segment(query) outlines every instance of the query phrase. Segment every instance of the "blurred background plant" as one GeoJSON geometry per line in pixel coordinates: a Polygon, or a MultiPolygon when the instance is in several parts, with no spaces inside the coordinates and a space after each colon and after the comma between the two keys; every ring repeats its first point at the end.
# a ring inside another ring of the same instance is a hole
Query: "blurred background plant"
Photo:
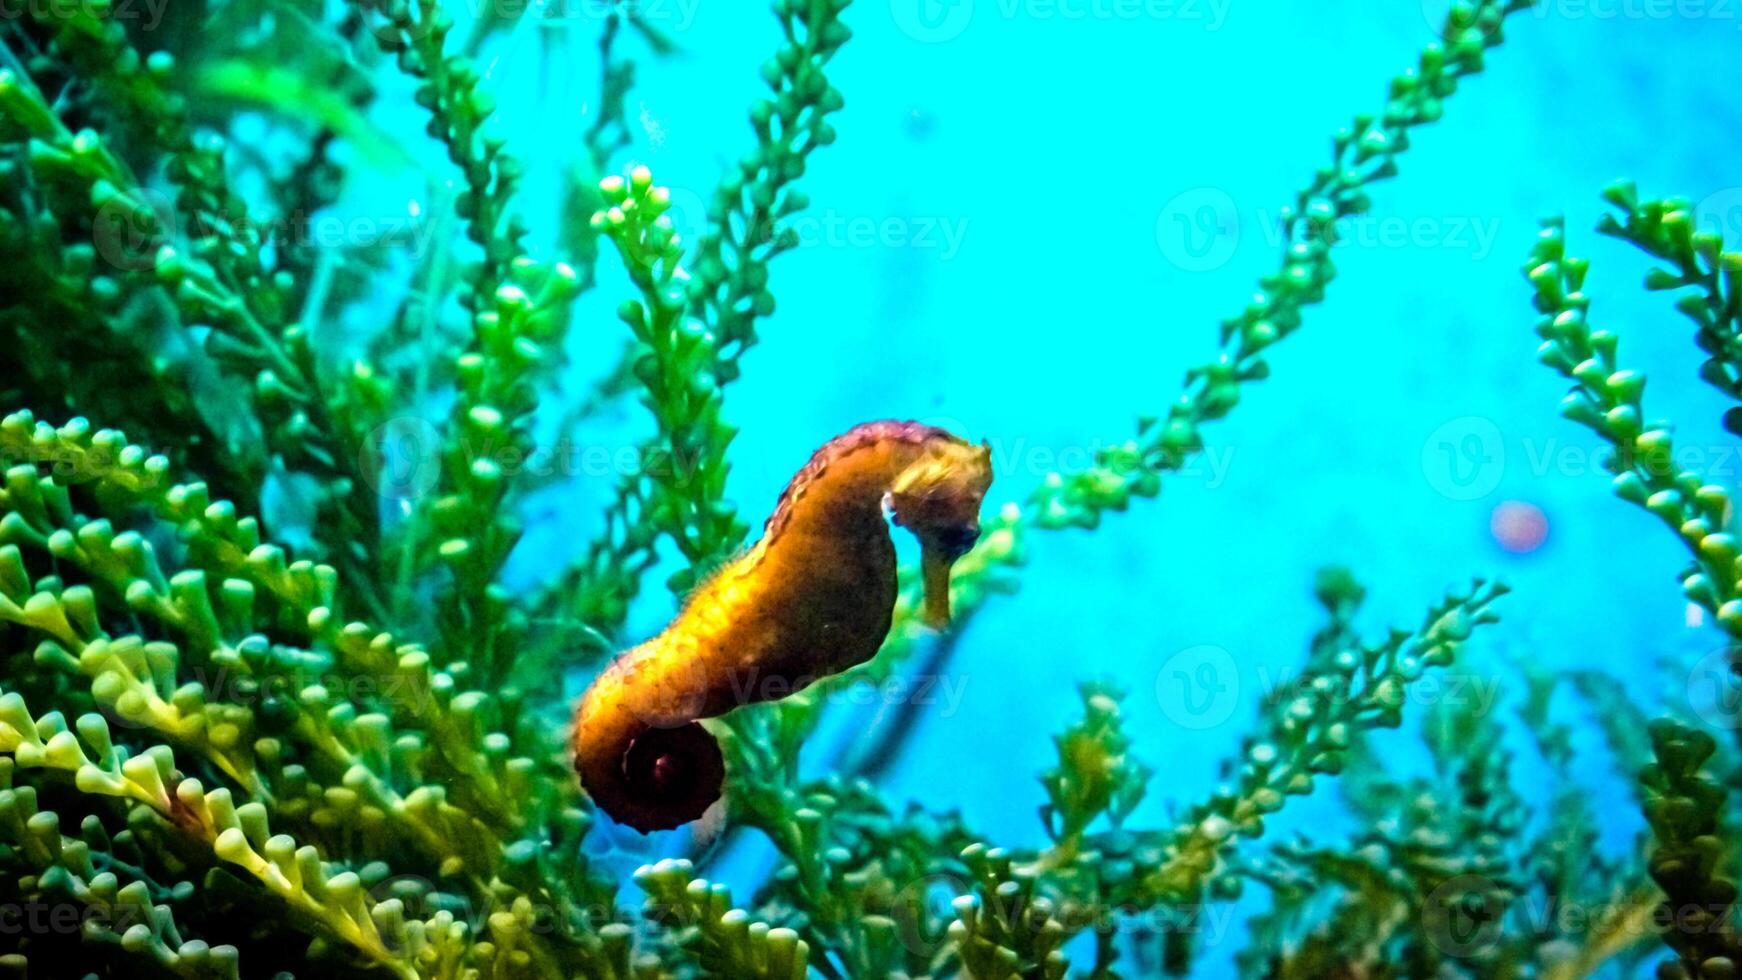
{"type": "MultiPolygon", "coordinates": [[[[1179,714],[1133,710],[1118,683],[1087,679],[1039,777],[1039,822],[1003,803],[974,815],[891,790],[889,777],[924,737],[925,701],[908,696],[851,740],[855,694],[948,678],[969,629],[1050,531],[1096,529],[1203,461],[1207,439],[1338,278],[1333,256],[1416,137],[1486,60],[1524,0],[1455,3],[1408,68],[1334,138],[1275,220],[1273,263],[1179,393],[1075,467],[1016,477],[954,581],[958,626],[942,637],[922,629],[910,573],[879,658],[845,676],[718,721],[731,773],[723,811],[698,830],[633,840],[594,814],[569,769],[561,734],[573,690],[749,537],[741,442],[725,397],[753,373],[788,255],[816,233],[810,168],[830,156],[844,103],[835,58],[853,43],[846,0],[776,2],[748,122],[708,194],[657,184],[647,166],[670,133],[635,94],[645,72],[684,73],[683,10],[647,4],[449,6],[429,1],[31,4],[0,19],[0,462],[0,968],[17,975],[175,976],[1135,976],[1208,970],[1236,944],[1241,971],[1258,976],[1596,975],[1663,960],[1670,975],[1733,976],[1733,857],[1723,835],[1736,749],[1702,730],[1735,720],[1640,692],[1633,673],[1555,669],[1521,655],[1500,683],[1466,648],[1507,590],[1480,579],[1434,603],[1418,623],[1363,642],[1353,622],[1368,594],[1349,571],[1324,569],[1314,589],[1322,622],[1302,662],[1267,689],[1212,790],[1154,780],[1164,754],[1140,733],[1179,714]],[[1604,803],[1580,779],[1591,751],[1610,756],[1650,832],[1606,847],[1604,803]],[[1347,835],[1277,831],[1287,813],[1324,804],[1335,779],[1347,835]],[[508,92],[500,78],[529,63],[546,73],[537,92],[508,92]],[[1421,766],[1389,727],[1420,725],[1421,766]],[[1588,705],[1595,724],[1568,721],[1568,703],[1588,705]],[[1525,753],[1547,779],[1518,774],[1525,753]]],[[[1681,578],[1688,599],[1734,638],[1742,611],[1728,490],[1676,460],[1666,426],[1641,415],[1642,375],[1617,366],[1615,336],[1586,323],[1585,270],[1549,223],[1530,262],[1546,362],[1575,383],[1563,411],[1614,447],[1615,492],[1668,523],[1694,556],[1681,578]]],[[[1699,376],[1735,398],[1736,262],[1682,200],[1648,201],[1616,184],[1604,230],[1662,262],[1647,287],[1677,290],[1707,360],[1699,376]]],[[[999,739],[1047,752],[1040,719],[1012,711],[999,739]]],[[[1191,561],[1267,568],[1265,556],[1206,546],[1191,561]]],[[[1022,768],[985,743],[966,760],[979,770],[1022,768]]],[[[992,345],[968,366],[1003,378],[1010,351],[992,345]]],[[[906,337],[892,324],[890,342],[951,350],[948,337],[906,337]]],[[[1269,527],[1299,513],[1247,516],[1269,527]]]]}

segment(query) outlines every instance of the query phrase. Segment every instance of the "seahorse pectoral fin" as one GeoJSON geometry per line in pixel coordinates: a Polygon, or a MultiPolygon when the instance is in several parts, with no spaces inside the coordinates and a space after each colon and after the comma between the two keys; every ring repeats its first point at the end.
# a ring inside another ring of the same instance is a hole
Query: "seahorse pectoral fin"
{"type": "Polygon", "coordinates": [[[924,597],[924,622],[933,629],[942,629],[948,625],[951,617],[950,598],[950,580],[954,559],[945,549],[931,545],[923,545],[921,551],[924,597]]]}

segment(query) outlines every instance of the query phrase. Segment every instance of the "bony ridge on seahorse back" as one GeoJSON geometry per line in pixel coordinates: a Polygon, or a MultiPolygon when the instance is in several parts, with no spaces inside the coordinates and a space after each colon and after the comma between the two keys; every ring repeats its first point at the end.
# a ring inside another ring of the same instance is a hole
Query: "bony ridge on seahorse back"
{"type": "Polygon", "coordinates": [[[757,543],[694,590],[675,619],[659,635],[617,657],[591,685],[577,706],[572,736],[575,768],[596,804],[617,820],[644,832],[671,828],[696,819],[721,795],[725,768],[718,744],[698,722],[745,704],[776,699],[871,659],[887,636],[897,595],[897,559],[887,520],[911,531],[920,542],[926,622],[940,629],[949,620],[949,578],[952,565],[978,538],[980,506],[992,479],[989,447],[973,445],[943,429],[914,422],[879,421],[859,425],[821,447],[787,486],[757,543]]]}

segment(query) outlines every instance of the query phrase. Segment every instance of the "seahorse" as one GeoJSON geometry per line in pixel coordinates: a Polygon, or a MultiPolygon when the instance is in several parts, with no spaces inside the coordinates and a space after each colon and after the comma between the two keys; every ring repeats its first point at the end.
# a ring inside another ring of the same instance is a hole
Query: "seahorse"
{"type": "Polygon", "coordinates": [[[990,451],[936,427],[913,422],[877,421],[857,426],[822,446],[784,489],[759,541],[693,590],[674,620],[659,635],[619,655],[595,680],[577,704],[571,741],[575,768],[595,803],[616,820],[645,833],[694,821],[721,796],[726,772],[718,742],[698,723],[745,704],[777,699],[871,659],[887,635],[897,594],[897,557],[889,520],[913,533],[920,543],[925,621],[935,629],[948,625],[950,569],[979,537],[979,509],[992,479],[990,451]]]}

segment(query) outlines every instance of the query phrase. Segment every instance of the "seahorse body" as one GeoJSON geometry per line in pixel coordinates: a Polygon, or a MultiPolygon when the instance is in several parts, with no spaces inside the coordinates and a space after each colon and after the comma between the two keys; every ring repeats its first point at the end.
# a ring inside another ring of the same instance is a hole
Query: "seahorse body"
{"type": "Polygon", "coordinates": [[[896,521],[921,540],[928,619],[939,627],[947,620],[949,567],[978,537],[978,510],[991,481],[990,452],[935,427],[909,422],[880,421],[862,424],[822,446],[785,489],[758,543],[694,591],[676,618],[656,637],[622,654],[593,682],[577,708],[573,736],[575,766],[589,795],[612,817],[642,831],[671,828],[697,818],[721,793],[725,772],[718,745],[697,722],[748,703],[777,699],[870,659],[888,633],[897,592],[897,560],[884,512],[886,499],[896,521]]]}

